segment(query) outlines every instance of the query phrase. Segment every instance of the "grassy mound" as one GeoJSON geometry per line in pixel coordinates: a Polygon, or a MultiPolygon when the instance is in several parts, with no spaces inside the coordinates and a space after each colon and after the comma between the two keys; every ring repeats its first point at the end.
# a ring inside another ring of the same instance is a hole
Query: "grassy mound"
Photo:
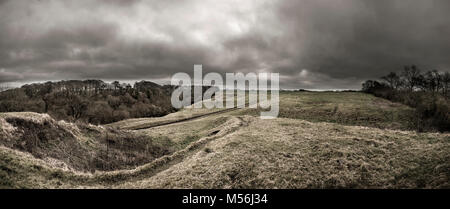
{"type": "Polygon", "coordinates": [[[72,170],[84,171],[107,170],[112,170],[135,167],[142,164],[148,163],[156,158],[174,152],[170,148],[164,146],[164,140],[159,140],[155,143],[156,140],[148,136],[140,135],[130,132],[112,129],[107,129],[100,126],[67,123],[63,121],[56,121],[46,114],[28,113],[2,113],[0,116],[0,145],[32,154],[36,158],[42,159],[59,167],[63,167],[72,170]]]}

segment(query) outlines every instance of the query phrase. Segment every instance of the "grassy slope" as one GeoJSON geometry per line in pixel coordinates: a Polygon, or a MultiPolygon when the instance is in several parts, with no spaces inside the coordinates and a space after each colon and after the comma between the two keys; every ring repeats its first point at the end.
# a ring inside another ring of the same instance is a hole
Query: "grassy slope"
{"type": "Polygon", "coordinates": [[[119,183],[146,178],[174,164],[182,162],[184,158],[197,151],[210,141],[220,138],[235,131],[240,125],[241,121],[235,118],[229,118],[223,123],[215,127],[221,131],[215,132],[193,142],[185,146],[179,146],[180,149],[173,153],[159,158],[151,162],[130,170],[119,170],[107,172],[97,172],[93,173],[74,172],[68,169],[63,168],[59,168],[47,161],[36,158],[27,153],[0,146],[0,180],[0,188],[96,188],[111,187],[119,183]]]}
{"type": "Polygon", "coordinates": [[[127,182],[122,187],[157,188],[331,188],[335,187],[356,188],[405,188],[428,187],[449,187],[450,167],[449,161],[450,157],[449,134],[438,134],[432,133],[420,134],[404,131],[386,131],[381,129],[339,125],[327,123],[312,123],[305,121],[289,119],[263,120],[253,117],[247,116],[243,118],[248,123],[232,135],[210,142],[206,148],[176,165],[150,178],[136,182],[127,182]]]}
{"type": "Polygon", "coordinates": [[[150,162],[154,159],[170,153],[174,151],[175,147],[170,144],[168,139],[158,139],[128,131],[111,129],[107,129],[100,126],[66,123],[62,121],[56,121],[46,114],[20,112],[22,113],[0,113],[0,145],[32,154],[35,157],[46,161],[60,167],[67,167],[73,170],[77,170],[87,172],[97,170],[112,170],[128,168],[132,168],[150,162]]]}
{"type": "MultiPolygon", "coordinates": [[[[280,112],[279,117],[284,118],[302,119],[312,122],[326,122],[337,123],[347,125],[354,125],[393,129],[412,130],[416,124],[411,123],[413,116],[415,118],[414,109],[398,103],[394,103],[387,100],[370,95],[358,92],[280,92],[280,112]]],[[[246,114],[258,116],[260,110],[254,109],[248,109],[238,114],[246,114]]]]}
{"type": "MultiPolygon", "coordinates": [[[[256,115],[257,111],[246,109],[207,117],[187,122],[138,131],[157,139],[168,138],[178,151],[135,169],[110,172],[98,172],[94,174],[78,174],[54,167],[29,155],[6,148],[0,148],[0,178],[2,187],[57,187],[70,188],[74,187],[153,188],[332,188],[336,187],[355,188],[430,188],[450,187],[450,134],[416,132],[341,125],[352,123],[351,118],[355,115],[367,115],[378,120],[359,120],[362,125],[407,129],[407,124],[401,119],[412,109],[367,95],[358,93],[302,93],[281,93],[281,116],[316,121],[314,123],[303,120],[280,118],[273,120],[262,120],[251,115],[256,115]],[[336,105],[341,114],[340,120],[334,120],[330,115],[319,117],[336,105]],[[322,123],[317,121],[339,122],[337,123],[322,123]]],[[[167,120],[168,116],[157,119],[136,119],[142,123],[158,120],[167,120]]],[[[177,114],[190,116],[189,109],[177,114]]],[[[128,123],[120,122],[117,126],[128,126],[128,123]]]]}

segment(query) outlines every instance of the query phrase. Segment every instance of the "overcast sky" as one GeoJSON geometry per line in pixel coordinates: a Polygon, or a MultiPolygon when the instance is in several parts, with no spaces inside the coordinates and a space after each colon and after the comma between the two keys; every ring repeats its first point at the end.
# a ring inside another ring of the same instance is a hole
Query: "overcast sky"
{"type": "Polygon", "coordinates": [[[133,0],[73,0],[0,0],[0,83],[13,82],[20,83],[51,80],[86,79],[90,78],[127,81],[142,80],[167,81],[176,72],[193,73],[193,64],[203,64],[203,72],[275,72],[280,73],[280,86],[286,88],[327,89],[359,89],[362,80],[378,78],[390,71],[401,70],[403,65],[416,64],[426,69],[450,70],[450,0],[281,0],[277,1],[255,0],[161,0],[157,1],[133,0]]]}

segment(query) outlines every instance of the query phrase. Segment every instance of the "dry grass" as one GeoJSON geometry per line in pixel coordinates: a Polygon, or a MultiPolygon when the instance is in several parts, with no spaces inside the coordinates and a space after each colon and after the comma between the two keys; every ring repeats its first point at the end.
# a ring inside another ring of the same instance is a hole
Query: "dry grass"
{"type": "MultiPolygon", "coordinates": [[[[237,102],[237,95],[230,96],[224,93],[224,108],[210,108],[212,109],[205,108],[194,108],[194,104],[186,107],[178,111],[179,112],[172,113],[162,117],[144,118],[131,119],[125,120],[110,124],[104,125],[107,127],[113,127],[121,129],[136,130],[148,127],[156,126],[162,124],[172,123],[181,121],[185,119],[192,118],[217,112],[226,110],[225,105],[227,99],[233,97],[234,97],[236,106],[237,102]]],[[[204,107],[206,103],[211,103],[211,100],[206,100],[202,102],[204,107]]],[[[248,102],[248,96],[247,94],[244,101],[248,102]]]]}
{"type": "Polygon", "coordinates": [[[58,167],[66,168],[70,170],[74,170],[94,172],[96,170],[113,170],[127,168],[132,168],[149,162],[157,158],[175,151],[174,147],[166,146],[166,144],[170,144],[169,140],[159,139],[157,140],[148,136],[138,134],[131,132],[107,128],[85,124],[79,124],[67,123],[63,121],[56,121],[46,114],[30,113],[0,113],[0,120],[1,127],[0,132],[0,145],[32,154],[36,158],[42,159],[58,167]]]}
{"type": "MultiPolygon", "coordinates": [[[[384,99],[375,97],[373,95],[357,92],[280,92],[280,110],[279,117],[284,118],[289,118],[307,120],[313,122],[326,122],[337,123],[347,125],[353,125],[392,129],[412,130],[417,126],[414,122],[415,113],[414,109],[398,103],[394,103],[384,99]]],[[[246,109],[241,112],[236,114],[241,114],[257,116],[260,114],[258,109],[246,109]]]]}
{"type": "Polygon", "coordinates": [[[421,134],[405,131],[394,131],[352,126],[345,126],[327,123],[313,123],[289,119],[263,120],[253,117],[244,117],[247,126],[230,135],[213,141],[207,145],[208,151],[199,151],[182,162],[167,169],[150,178],[135,182],[127,182],[119,187],[158,188],[449,188],[450,163],[450,135],[434,133],[421,134]]]}
{"type": "MultiPolygon", "coordinates": [[[[264,120],[254,116],[255,111],[251,109],[243,109],[180,123],[132,132],[133,134],[144,135],[152,139],[155,144],[172,148],[173,152],[131,169],[123,169],[91,173],[67,168],[57,160],[38,159],[34,156],[5,147],[0,147],[0,187],[9,188],[450,188],[450,133],[419,133],[403,130],[388,130],[364,126],[350,126],[344,121],[319,122],[322,118],[306,120],[283,118],[264,120]]],[[[343,99],[340,94],[325,93],[316,99],[313,93],[290,93],[282,95],[282,112],[291,106],[295,112],[300,112],[294,118],[308,118],[337,105],[344,116],[350,120],[352,110],[364,114],[374,114],[369,118],[378,118],[380,109],[397,114],[398,118],[390,120],[376,120],[380,127],[395,123],[410,109],[400,105],[359,93],[346,93],[343,99]],[[317,106],[317,112],[306,115],[297,110],[317,106]]],[[[186,109],[178,113],[160,118],[128,120],[112,125],[118,127],[126,127],[131,125],[190,117],[194,114],[211,110],[186,109]]],[[[63,129],[72,132],[80,143],[98,143],[93,135],[87,134],[86,129],[77,125],[57,122],[63,129]]],[[[10,136],[17,132],[17,128],[6,121],[4,115],[0,115],[0,141],[13,140],[10,136]]],[[[92,129],[107,130],[101,126],[92,129]]],[[[34,114],[22,117],[38,116],[34,114]]],[[[362,123],[371,125],[367,121],[362,123]]]]}
{"type": "Polygon", "coordinates": [[[193,117],[209,113],[215,111],[215,109],[196,109],[192,108],[190,109],[184,109],[174,113],[172,113],[162,117],[146,118],[129,119],[106,125],[108,127],[118,127],[121,129],[133,129],[138,128],[142,126],[146,126],[159,124],[176,121],[186,118],[193,117]]]}

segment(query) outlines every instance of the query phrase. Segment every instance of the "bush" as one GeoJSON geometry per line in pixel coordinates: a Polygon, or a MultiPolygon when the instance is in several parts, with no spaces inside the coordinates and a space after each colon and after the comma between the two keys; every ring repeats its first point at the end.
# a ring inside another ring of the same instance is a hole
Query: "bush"
{"type": "Polygon", "coordinates": [[[375,96],[380,97],[407,105],[416,109],[417,118],[415,122],[417,131],[426,131],[437,130],[443,132],[450,131],[450,98],[445,95],[435,91],[431,91],[421,90],[411,91],[404,89],[394,89],[389,87],[385,84],[370,80],[363,83],[362,91],[372,94],[375,96]]]}
{"type": "Polygon", "coordinates": [[[446,131],[450,131],[450,107],[448,99],[444,97],[437,95],[422,95],[418,101],[418,105],[417,105],[416,109],[419,115],[419,118],[426,121],[426,123],[420,125],[418,128],[420,131],[429,129],[434,128],[442,132],[446,131]]]}

